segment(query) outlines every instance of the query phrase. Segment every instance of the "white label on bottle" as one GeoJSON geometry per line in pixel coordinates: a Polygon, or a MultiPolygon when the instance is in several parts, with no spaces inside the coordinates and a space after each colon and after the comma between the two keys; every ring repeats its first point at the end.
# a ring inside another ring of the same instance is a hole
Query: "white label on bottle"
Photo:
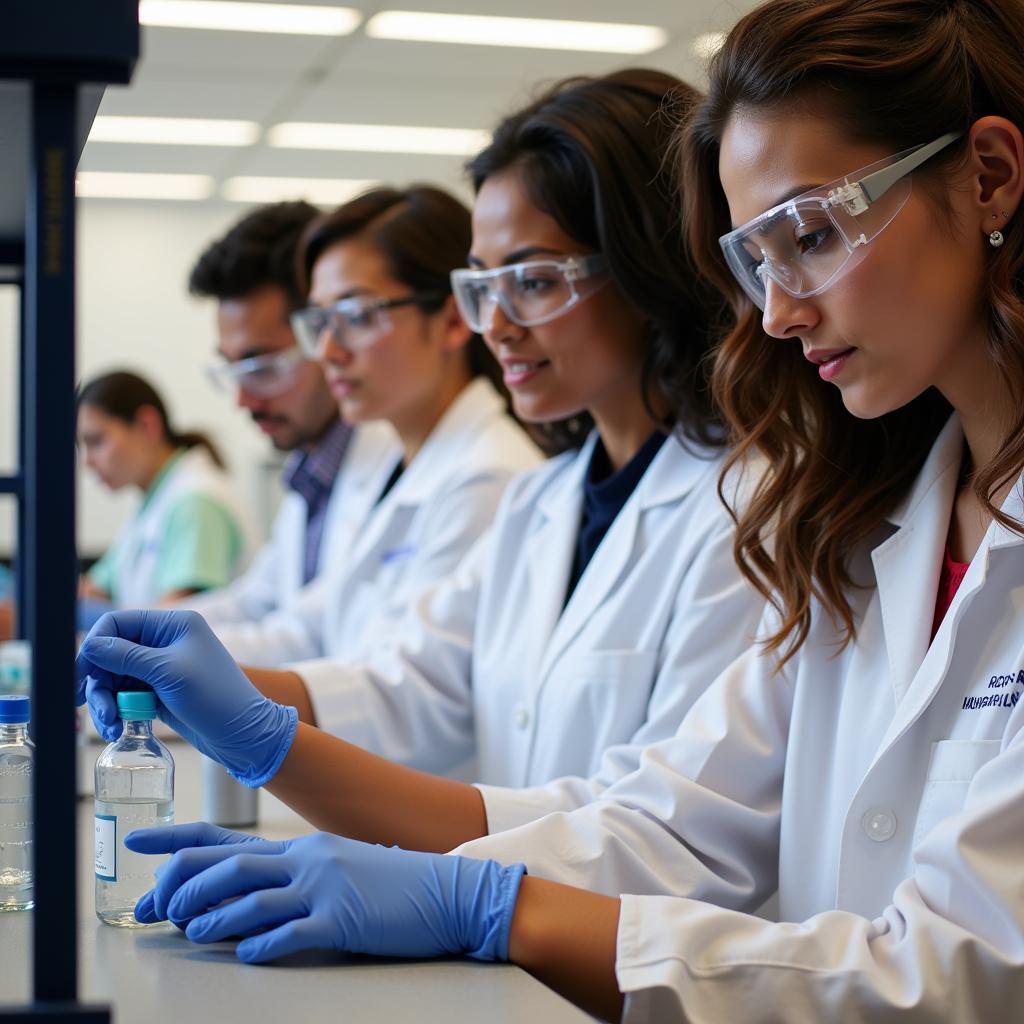
{"type": "Polygon", "coordinates": [[[116,881],[116,841],[117,821],[116,816],[96,814],[95,819],[95,871],[96,877],[106,881],[116,881]]]}

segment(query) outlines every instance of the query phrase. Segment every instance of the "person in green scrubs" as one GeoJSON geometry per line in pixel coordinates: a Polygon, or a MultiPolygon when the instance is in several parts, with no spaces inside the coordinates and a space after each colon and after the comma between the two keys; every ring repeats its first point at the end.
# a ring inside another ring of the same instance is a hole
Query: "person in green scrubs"
{"type": "Polygon", "coordinates": [[[244,511],[234,494],[222,460],[210,441],[198,433],[179,433],[171,427],[163,401],[152,386],[136,374],[118,370],[95,379],[82,388],[78,400],[77,437],[87,465],[112,491],[131,486],[142,491],[142,503],[107,551],[80,582],[80,598],[132,607],[166,605],[196,592],[226,585],[242,566],[249,550],[249,534],[244,511]]]}

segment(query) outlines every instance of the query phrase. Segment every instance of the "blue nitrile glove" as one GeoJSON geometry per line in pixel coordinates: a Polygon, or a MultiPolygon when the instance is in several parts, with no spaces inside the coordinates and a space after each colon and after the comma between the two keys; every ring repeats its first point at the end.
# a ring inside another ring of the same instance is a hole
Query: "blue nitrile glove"
{"type": "Polygon", "coordinates": [[[82,644],[76,662],[77,704],[88,702],[97,730],[110,741],[122,733],[116,706],[116,692],[132,688],[135,679],[148,684],[158,696],[157,716],[203,753],[225,766],[236,779],[253,788],[263,785],[276,773],[293,742],[298,720],[296,710],[265,698],[252,684],[213,633],[202,616],[192,611],[117,611],[101,617],[82,644]]]}
{"type": "Polygon", "coordinates": [[[504,867],[495,862],[370,845],[324,832],[279,843],[240,835],[202,823],[134,831],[125,836],[125,845],[136,853],[175,854],[160,870],[155,888],[140,899],[135,915],[145,924],[166,918],[184,929],[189,940],[205,944],[244,935],[235,952],[245,962],[262,962],[303,950],[324,949],[389,956],[428,957],[460,952],[481,960],[507,960],[510,927],[524,865],[504,867]]]}
{"type": "Polygon", "coordinates": [[[77,599],[76,610],[76,632],[85,632],[91,629],[104,614],[114,610],[114,605],[109,599],[94,597],[81,597],[77,599]]]}

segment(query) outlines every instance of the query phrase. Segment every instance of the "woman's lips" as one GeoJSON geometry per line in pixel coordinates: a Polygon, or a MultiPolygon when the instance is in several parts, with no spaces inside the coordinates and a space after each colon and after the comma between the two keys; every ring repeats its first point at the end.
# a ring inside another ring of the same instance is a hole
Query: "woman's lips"
{"type": "Polygon", "coordinates": [[[530,361],[526,360],[511,360],[502,362],[505,385],[510,388],[522,386],[534,378],[544,368],[550,364],[547,360],[530,361]]]}
{"type": "Polygon", "coordinates": [[[818,351],[812,350],[804,353],[805,357],[817,366],[819,375],[823,381],[831,381],[841,372],[849,359],[857,350],[853,347],[848,347],[843,349],[823,350],[818,351]]]}
{"type": "Polygon", "coordinates": [[[357,382],[349,379],[339,378],[333,378],[328,381],[330,391],[335,398],[340,398],[345,397],[352,393],[358,386],[357,382]]]}

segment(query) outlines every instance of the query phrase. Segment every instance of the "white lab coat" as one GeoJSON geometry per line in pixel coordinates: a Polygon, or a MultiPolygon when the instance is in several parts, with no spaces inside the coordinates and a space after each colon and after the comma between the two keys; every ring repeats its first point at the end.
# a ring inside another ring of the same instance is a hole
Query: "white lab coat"
{"type": "MultiPolygon", "coordinates": [[[[600,544],[563,611],[581,516],[584,478],[596,440],[594,434],[579,453],[566,454],[512,483],[492,529],[453,577],[419,597],[397,627],[390,644],[376,646],[359,662],[324,661],[294,667],[305,681],[321,728],[395,761],[433,772],[445,772],[476,754],[480,780],[503,786],[526,786],[567,774],[588,775],[598,767],[603,750],[615,744],[651,742],[671,734],[696,695],[752,640],[763,602],[741,578],[732,556],[733,528],[715,490],[723,461],[718,453],[690,453],[673,438],[664,444],[600,544]]],[[[502,828],[538,814],[511,801],[488,806],[488,815],[502,815],[502,828]]]]}
{"type": "MultiPolygon", "coordinates": [[[[955,417],[942,432],[910,493],[881,534],[854,559],[854,577],[876,585],[855,595],[856,642],[837,654],[834,627],[818,608],[805,646],[777,675],[769,659],[752,650],[730,667],[694,706],[674,738],[646,750],[639,770],[621,779],[587,807],[465,845],[459,852],[527,863],[530,873],[623,896],[618,937],[617,978],[627,998],[626,1021],[815,1021],[985,1024],[1020,1019],[1024,992],[1024,538],[993,523],[935,637],[929,644],[936,589],[961,460],[962,436],[955,417]],[[749,915],[779,885],[780,924],[749,915]]],[[[1003,505],[1009,516],[1024,520],[1024,477],[1003,505]]]]}
{"type": "Polygon", "coordinates": [[[164,596],[157,592],[157,572],[162,544],[169,516],[181,499],[190,496],[204,496],[218,503],[233,516],[241,533],[242,553],[238,561],[239,566],[247,565],[254,547],[254,532],[247,512],[235,493],[228,474],[216,464],[203,446],[196,446],[182,453],[168,470],[152,497],[123,528],[118,537],[113,566],[116,582],[114,592],[121,607],[150,607],[164,596]]]}
{"type": "MultiPolygon", "coordinates": [[[[293,608],[304,590],[329,566],[341,562],[349,539],[348,526],[354,494],[363,494],[366,479],[377,477],[382,467],[391,467],[400,453],[400,446],[392,428],[385,423],[369,423],[355,429],[333,485],[326,510],[314,580],[304,582],[304,561],[308,507],[305,500],[293,490],[285,493],[273,524],[270,538],[258,551],[249,569],[228,586],[186,599],[180,605],[199,611],[215,629],[229,624],[256,623],[276,610],[293,608]]],[[[266,657],[270,662],[287,660],[291,652],[283,650],[278,653],[268,651],[266,657]]]]}
{"type": "Polygon", "coordinates": [[[414,595],[450,573],[492,520],[503,491],[513,476],[540,463],[543,454],[506,410],[503,399],[488,381],[478,377],[459,394],[387,496],[377,502],[402,453],[396,443],[390,458],[378,459],[367,472],[353,473],[346,459],[343,508],[331,564],[287,609],[270,614],[258,622],[215,627],[216,634],[236,659],[249,665],[270,666],[322,656],[355,659],[383,644],[414,595]]]}

